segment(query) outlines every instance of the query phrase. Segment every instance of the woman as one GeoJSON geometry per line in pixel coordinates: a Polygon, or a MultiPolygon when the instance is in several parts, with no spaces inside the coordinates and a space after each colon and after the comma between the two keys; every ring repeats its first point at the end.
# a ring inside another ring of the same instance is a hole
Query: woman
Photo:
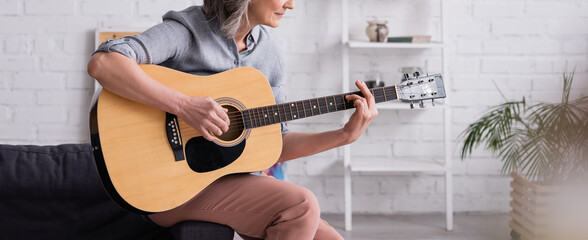
{"type": "MultiPolygon", "coordinates": [[[[263,25],[276,28],[286,11],[294,9],[294,0],[204,0],[203,6],[194,6],[179,12],[170,11],[163,16],[163,22],[136,36],[108,41],[100,46],[88,64],[88,72],[105,88],[123,97],[175,114],[210,140],[228,130],[230,122],[225,109],[207,96],[186,96],[155,81],[139,68],[138,63],[156,64],[199,75],[209,75],[240,66],[251,66],[264,73],[271,85],[277,102],[284,102],[284,64],[278,48],[263,25]]],[[[315,196],[305,188],[269,177],[246,174],[238,174],[223,177],[214,182],[192,199],[178,208],[148,216],[156,224],[167,227],[184,220],[194,220],[214,222],[230,226],[245,239],[343,239],[335,230],[320,218],[320,210],[315,196]]],[[[346,96],[347,100],[353,100],[356,110],[344,127],[337,130],[319,133],[306,133],[288,132],[286,126],[282,125],[283,139],[283,149],[278,161],[282,162],[314,154],[350,143],[358,139],[369,124],[378,114],[373,97],[364,83],[358,81],[356,84],[366,98],[355,95],[346,96]]]]}

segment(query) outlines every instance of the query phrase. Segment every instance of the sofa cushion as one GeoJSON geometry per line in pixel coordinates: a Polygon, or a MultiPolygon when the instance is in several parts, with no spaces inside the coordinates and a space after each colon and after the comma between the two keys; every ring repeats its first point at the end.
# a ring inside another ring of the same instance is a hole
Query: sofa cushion
{"type": "Polygon", "coordinates": [[[130,213],[121,208],[111,199],[103,188],[93,158],[90,144],[66,144],[57,146],[44,146],[0,145],[0,231],[2,239],[171,239],[170,233],[167,229],[159,227],[144,220],[141,215],[130,213]]]}

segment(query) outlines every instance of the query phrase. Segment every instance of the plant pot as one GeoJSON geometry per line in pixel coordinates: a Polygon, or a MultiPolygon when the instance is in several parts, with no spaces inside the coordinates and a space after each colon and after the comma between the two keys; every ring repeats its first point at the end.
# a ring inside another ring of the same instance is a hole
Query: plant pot
{"type": "Polygon", "coordinates": [[[512,228],[511,236],[516,239],[521,238],[527,240],[557,240],[562,239],[571,240],[588,239],[588,212],[586,191],[586,187],[558,186],[547,186],[538,184],[530,181],[516,173],[511,173],[513,180],[511,183],[512,192],[510,193],[511,199],[510,205],[512,209],[510,213],[511,219],[508,225],[512,228]]]}

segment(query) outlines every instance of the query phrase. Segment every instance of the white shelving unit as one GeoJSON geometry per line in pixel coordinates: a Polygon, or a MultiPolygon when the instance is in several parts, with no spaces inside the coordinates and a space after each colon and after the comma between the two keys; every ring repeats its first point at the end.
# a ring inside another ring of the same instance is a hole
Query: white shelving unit
{"type": "MultiPolygon", "coordinates": [[[[408,172],[439,173],[444,174],[445,178],[446,213],[446,229],[450,232],[453,228],[453,187],[451,149],[451,109],[447,98],[435,108],[443,108],[443,121],[444,135],[443,137],[444,149],[443,161],[435,161],[435,159],[357,159],[351,160],[351,149],[348,145],[344,147],[344,164],[345,174],[344,178],[345,198],[345,229],[349,232],[352,228],[352,188],[352,173],[363,172],[380,174],[408,172]]],[[[444,76],[445,90],[450,93],[450,82],[447,78],[448,69],[447,64],[447,56],[446,43],[447,35],[446,4],[444,0],[430,1],[439,3],[441,12],[441,42],[413,44],[409,43],[379,43],[349,40],[349,0],[342,0],[342,80],[343,92],[349,92],[350,80],[350,52],[354,49],[440,49],[442,52],[442,69],[444,76]]],[[[401,102],[389,102],[378,104],[378,109],[383,110],[426,111],[426,109],[416,110],[421,108],[410,109],[409,104],[401,102]]],[[[350,113],[346,112],[344,118],[348,119],[350,113]]]]}

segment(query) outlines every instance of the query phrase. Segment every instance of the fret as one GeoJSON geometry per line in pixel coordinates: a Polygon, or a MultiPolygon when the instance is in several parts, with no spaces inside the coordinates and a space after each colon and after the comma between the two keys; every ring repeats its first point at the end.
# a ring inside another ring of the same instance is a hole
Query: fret
{"type": "Polygon", "coordinates": [[[303,105],[301,101],[299,101],[295,103],[296,105],[298,115],[298,119],[306,117],[304,115],[304,109],[303,105]]]}
{"type": "Polygon", "coordinates": [[[251,129],[252,127],[250,123],[247,119],[248,119],[248,110],[245,110],[241,111],[243,123],[244,123],[244,128],[247,129],[251,129]]]}
{"type": "Polygon", "coordinates": [[[249,109],[251,110],[248,110],[248,114],[250,121],[251,125],[254,127],[258,127],[258,126],[255,121],[254,114],[254,113],[253,109],[249,109]]]}
{"type": "Polygon", "coordinates": [[[328,113],[328,108],[327,106],[326,99],[322,98],[318,98],[317,100],[319,105],[319,109],[320,109],[322,113],[328,113]]]}
{"type": "Polygon", "coordinates": [[[268,125],[274,124],[275,122],[271,120],[273,119],[271,113],[271,106],[267,106],[269,107],[264,107],[265,111],[265,113],[264,117],[267,119],[268,125]]]}
{"type": "Polygon", "coordinates": [[[298,119],[298,115],[299,115],[297,112],[296,105],[293,101],[291,104],[290,102],[290,107],[292,116],[292,120],[298,119]]]}
{"type": "Polygon", "coordinates": [[[266,112],[269,125],[273,124],[276,122],[273,119],[273,115],[272,106],[270,105],[271,106],[266,106],[265,108],[266,112]]]}
{"type": "Polygon", "coordinates": [[[386,95],[387,95],[389,100],[393,100],[397,99],[398,95],[397,97],[396,90],[396,86],[385,87],[386,95]]]}
{"type": "Polygon", "coordinates": [[[300,116],[298,111],[296,102],[292,102],[294,103],[291,103],[291,107],[294,108],[293,117],[294,120],[299,118],[299,116],[300,116]]]}
{"type": "Polygon", "coordinates": [[[254,116],[254,111],[255,110],[251,109],[249,111],[248,109],[248,114],[250,121],[251,125],[254,127],[258,127],[260,126],[256,123],[255,114],[254,116]]]}
{"type": "Polygon", "coordinates": [[[260,107],[256,109],[259,109],[259,119],[261,122],[261,126],[266,126],[267,124],[267,119],[264,117],[265,113],[264,111],[263,113],[263,107],[260,107]]]}
{"type": "Polygon", "coordinates": [[[342,104],[344,108],[345,111],[347,108],[347,103],[346,105],[347,101],[345,98],[345,95],[343,94],[341,95],[340,95],[342,99],[343,103],[342,104]]]}
{"type": "Polygon", "coordinates": [[[384,102],[389,101],[388,97],[386,93],[386,88],[382,88],[381,91],[382,97],[384,102]]]}
{"type": "Polygon", "coordinates": [[[376,103],[383,102],[385,101],[383,97],[383,94],[380,92],[383,92],[383,88],[377,88],[379,89],[374,89],[372,90],[372,94],[374,97],[374,99],[376,103]]]}
{"type": "Polygon", "coordinates": [[[278,105],[278,113],[281,117],[282,122],[288,121],[288,118],[286,116],[286,105],[282,104],[278,105]]]}
{"type": "Polygon", "coordinates": [[[288,110],[290,111],[286,113],[288,121],[289,120],[293,120],[294,118],[293,119],[294,113],[292,111],[292,104],[290,103],[286,104],[288,105],[288,110]],[[289,119],[288,117],[289,115],[289,119]]]}
{"type": "Polygon", "coordinates": [[[311,107],[313,115],[321,115],[320,110],[317,99],[312,99],[310,100],[311,104],[311,107]]]}
{"type": "Polygon", "coordinates": [[[289,107],[291,116],[291,120],[294,120],[298,118],[295,116],[297,116],[295,103],[291,102],[290,104],[289,102],[289,107]]]}
{"type": "Polygon", "coordinates": [[[369,91],[374,99],[375,103],[376,101],[377,97],[376,99],[375,89],[371,88],[373,89],[369,89],[369,91]]]}
{"type": "Polygon", "coordinates": [[[268,116],[268,121],[269,119],[270,124],[275,124],[276,122],[274,118],[273,111],[273,106],[270,106],[266,107],[266,108],[268,116]]]}
{"type": "Polygon", "coordinates": [[[262,107],[257,108],[259,109],[260,113],[260,118],[262,126],[264,126],[268,125],[266,116],[267,116],[264,111],[264,108],[262,107]]]}
{"type": "Polygon", "coordinates": [[[279,120],[279,115],[277,111],[277,105],[273,105],[272,108],[272,116],[274,120],[274,123],[281,122],[280,118],[279,120]]]}
{"type": "Polygon", "coordinates": [[[304,116],[305,118],[309,116],[307,116],[306,107],[304,101],[300,101],[300,106],[301,104],[304,114],[304,116]]]}
{"type": "Polygon", "coordinates": [[[261,121],[263,120],[259,117],[261,116],[259,113],[259,108],[255,108],[255,118],[258,120],[256,120],[258,128],[259,127],[263,126],[263,123],[261,121]]]}
{"type": "Polygon", "coordinates": [[[266,125],[270,125],[274,123],[271,122],[271,117],[269,108],[267,107],[262,108],[264,109],[264,117],[266,120],[266,125]]]}
{"type": "Polygon", "coordinates": [[[254,128],[256,127],[256,126],[251,115],[252,115],[252,111],[251,109],[247,109],[246,112],[246,114],[248,121],[253,129],[254,128]]]}
{"type": "Polygon", "coordinates": [[[276,104],[279,120],[280,118],[280,122],[284,122],[288,120],[285,117],[284,113],[283,104],[278,104],[277,106],[276,104]]]}
{"type": "Polygon", "coordinates": [[[325,97],[325,99],[327,102],[327,108],[329,112],[333,112],[337,111],[334,99],[334,96],[328,96],[330,97],[325,97]]]}
{"type": "Polygon", "coordinates": [[[255,124],[255,127],[259,127],[259,123],[257,117],[257,112],[254,107],[253,109],[249,110],[251,111],[251,119],[253,123],[254,126],[255,124]]]}
{"type": "Polygon", "coordinates": [[[287,111],[288,104],[287,103],[282,105],[282,109],[284,114],[283,115],[284,119],[287,121],[288,121],[292,119],[288,117],[290,116],[287,111]]]}
{"type": "Polygon", "coordinates": [[[277,110],[280,121],[281,122],[285,122],[286,120],[286,119],[283,112],[284,112],[283,105],[277,105],[277,110]]]}
{"type": "Polygon", "coordinates": [[[303,101],[303,105],[305,109],[305,114],[308,115],[313,116],[316,114],[313,114],[312,108],[312,104],[310,99],[308,100],[303,101]]]}
{"type": "Polygon", "coordinates": [[[278,122],[275,117],[273,108],[274,110],[275,105],[272,105],[267,107],[268,112],[268,116],[269,120],[271,123],[272,124],[278,123],[278,122]]]}
{"type": "Polygon", "coordinates": [[[338,95],[334,96],[337,111],[340,111],[345,110],[344,101],[344,96],[346,95],[338,95]]]}
{"type": "Polygon", "coordinates": [[[380,99],[382,99],[382,102],[386,102],[389,100],[387,100],[384,88],[381,88],[380,91],[382,93],[378,94],[380,95],[380,99]]]}
{"type": "Polygon", "coordinates": [[[395,86],[393,86],[390,88],[394,90],[392,90],[393,94],[393,99],[398,99],[398,95],[397,92],[398,94],[397,87],[395,86]]]}

